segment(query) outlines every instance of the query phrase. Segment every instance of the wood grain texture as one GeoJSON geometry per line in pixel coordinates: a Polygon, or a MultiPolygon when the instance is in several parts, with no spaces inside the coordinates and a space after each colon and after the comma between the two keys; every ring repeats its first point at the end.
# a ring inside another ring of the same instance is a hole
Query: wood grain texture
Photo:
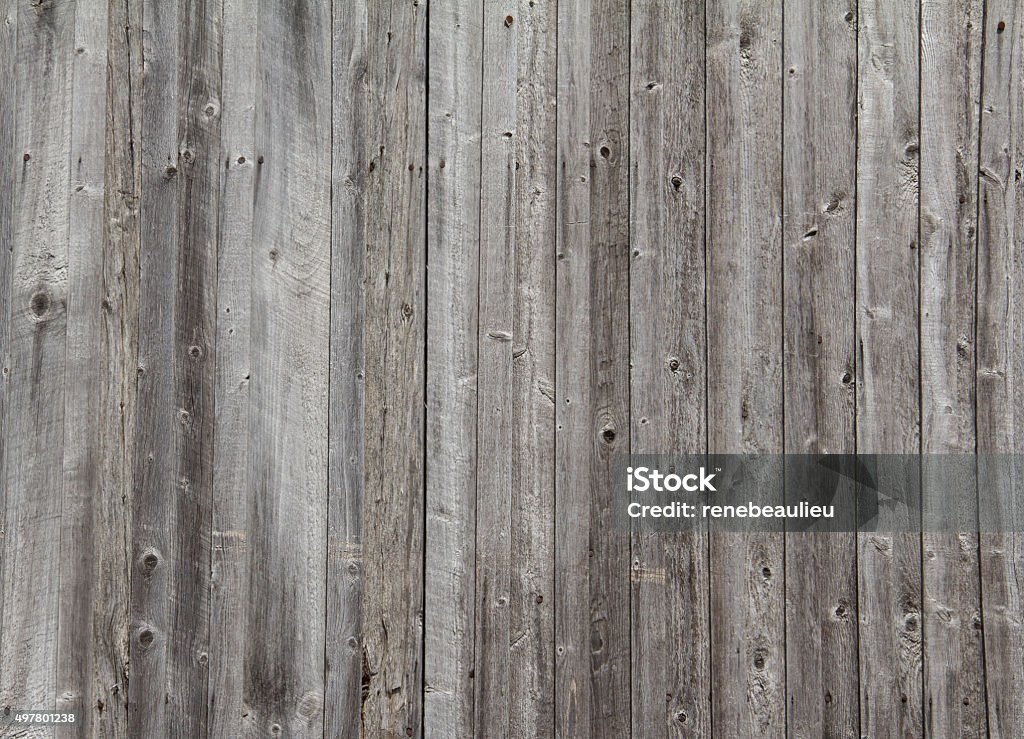
{"type": "MultiPolygon", "coordinates": [[[[1020,453],[1024,412],[1017,390],[1024,372],[1024,344],[1020,337],[1024,322],[1024,278],[1021,255],[1024,214],[1020,181],[1024,163],[1024,80],[1017,60],[1024,51],[1024,10],[1015,2],[988,2],[985,12],[979,172],[977,363],[977,443],[979,454],[1020,453]]],[[[988,515],[1004,529],[981,534],[981,582],[987,710],[989,735],[1000,739],[1024,733],[1024,626],[1020,617],[1024,604],[1024,542],[1019,525],[1024,519],[1020,462],[1009,469],[979,478],[979,485],[994,508],[988,515]]]]}
{"type": "Polygon", "coordinates": [[[143,127],[140,286],[140,404],[137,419],[138,462],[133,517],[132,664],[142,667],[131,682],[129,730],[133,735],[167,736],[172,725],[188,735],[204,735],[207,729],[207,701],[209,653],[209,568],[213,475],[215,303],[219,184],[220,4],[186,2],[143,6],[145,67],[142,97],[143,127]]]}
{"type": "MultiPolygon", "coordinates": [[[[919,152],[918,6],[871,1],[859,4],[857,214],[857,452],[868,454],[915,454],[920,451],[918,182],[919,152]]],[[[860,695],[861,733],[866,735],[915,736],[922,735],[922,690],[921,539],[919,533],[860,534],[858,542],[860,695]]],[[[920,521],[905,520],[900,524],[916,528],[920,521]]]]}
{"type": "Polygon", "coordinates": [[[245,724],[246,639],[250,627],[245,614],[250,594],[249,517],[251,481],[249,460],[251,379],[253,228],[257,158],[255,153],[254,128],[257,86],[258,3],[253,0],[224,0],[223,9],[222,96],[220,100],[220,138],[217,158],[220,183],[218,226],[216,321],[215,427],[211,523],[210,662],[208,702],[210,736],[222,739],[239,736],[245,724]]]}
{"type": "MultiPolygon", "coordinates": [[[[432,6],[429,16],[429,178],[428,241],[427,346],[426,522],[425,703],[426,736],[474,735],[474,647],[476,595],[477,461],[481,449],[477,426],[480,383],[478,339],[481,263],[481,144],[483,23],[484,4],[476,0],[462,0],[432,6]]],[[[493,392],[505,392],[505,387],[494,387],[493,392]]]]}
{"type": "MultiPolygon", "coordinates": [[[[113,531],[105,530],[105,523],[119,524],[99,514],[118,504],[124,491],[104,474],[103,459],[116,458],[122,446],[122,436],[104,422],[121,420],[108,415],[103,405],[112,399],[104,392],[104,377],[121,375],[123,365],[108,366],[109,354],[98,361],[93,347],[103,346],[106,283],[101,277],[106,256],[105,217],[105,136],[108,9],[97,3],[84,3],[76,7],[71,97],[70,173],[68,211],[68,277],[63,467],[60,552],[62,561],[79,563],[69,575],[61,578],[59,633],[57,643],[57,709],[80,712],[84,719],[71,727],[58,727],[57,735],[86,737],[100,732],[102,713],[83,710],[107,702],[109,686],[121,678],[105,669],[107,684],[94,684],[98,656],[93,647],[106,645],[94,638],[94,618],[100,618],[100,634],[105,629],[104,614],[111,608],[126,608],[127,602],[123,592],[109,604],[102,600],[110,596],[95,587],[107,577],[118,583],[127,582],[123,523],[113,531]],[[112,532],[120,552],[106,551],[105,540],[112,532]],[[104,571],[109,556],[115,555],[120,568],[104,571]]],[[[127,632],[123,611],[114,611],[118,630],[111,634],[111,641],[126,644],[127,632]]]]}
{"type": "Polygon", "coordinates": [[[368,120],[367,129],[365,351],[365,479],[363,520],[378,522],[363,531],[363,621],[362,728],[365,737],[418,736],[423,733],[424,484],[426,292],[426,8],[423,3],[396,2],[368,4],[367,37],[368,120]]]}
{"type": "Polygon", "coordinates": [[[519,739],[554,735],[554,565],[555,501],[553,451],[555,436],[555,309],[556,105],[556,3],[519,0],[517,10],[510,13],[517,28],[515,66],[505,71],[521,80],[516,86],[515,155],[515,189],[508,194],[515,220],[511,390],[512,405],[510,506],[510,636],[508,666],[509,736],[519,739]]]}
{"type": "Polygon", "coordinates": [[[328,555],[325,736],[358,737],[362,679],[361,621],[362,515],[364,480],[364,417],[363,413],[365,297],[364,292],[366,245],[365,214],[367,96],[366,87],[367,2],[334,5],[333,60],[331,342],[329,469],[328,555]]]}
{"type": "MultiPolygon", "coordinates": [[[[1020,453],[1024,260],[1020,259],[1024,19],[1018,0],[721,0],[714,2],[487,0],[276,3],[265,0],[0,0],[0,710],[75,709],[75,724],[0,732],[28,737],[245,737],[1016,736],[1024,734],[1022,475],[1018,468],[979,464],[978,494],[955,501],[960,519],[982,514],[985,532],[922,530],[913,508],[892,533],[627,532],[614,517],[614,462],[634,453],[1020,453]]],[[[938,513],[949,481],[923,466],[900,481],[928,492],[926,518],[938,513]]],[[[782,475],[764,482],[780,500],[805,482],[782,475]]]]}
{"type": "Polygon", "coordinates": [[[558,737],[595,735],[626,736],[630,730],[629,541],[612,524],[612,459],[629,450],[629,350],[628,61],[628,3],[603,0],[592,5],[564,3],[558,5],[558,44],[556,349],[555,606],[555,732],[558,737]]]}
{"type": "MultiPolygon", "coordinates": [[[[707,5],[707,244],[708,440],[710,453],[777,453],[783,450],[781,177],[782,2],[731,1],[707,5]]],[[[710,533],[712,728],[722,736],[783,736],[785,729],[784,547],[782,533],[710,533]]],[[[776,487],[781,501],[782,479],[764,481],[776,487]]]]}
{"type": "MultiPolygon", "coordinates": [[[[784,301],[785,451],[792,454],[854,453],[855,391],[854,338],[857,36],[856,3],[845,0],[786,0],[783,84],[784,301]]],[[[786,539],[786,630],[787,728],[792,736],[859,737],[858,699],[856,537],[851,533],[788,533],[786,539]]],[[[809,481],[786,477],[786,490],[808,490],[809,481]]]]}
{"type": "Polygon", "coordinates": [[[13,113],[14,133],[9,162],[13,170],[9,255],[5,324],[9,345],[6,359],[4,468],[5,508],[0,605],[3,629],[0,640],[0,706],[33,705],[52,711],[56,704],[61,588],[74,582],[75,568],[61,563],[60,551],[63,493],[63,465],[68,277],[69,199],[73,70],[76,5],[21,5],[17,8],[15,64],[7,72],[13,73],[18,105],[13,113]],[[32,61],[39,58],[48,60],[41,68],[32,61]]]}
{"type": "MultiPolygon", "coordinates": [[[[630,107],[631,182],[630,353],[631,449],[633,453],[703,453],[707,446],[706,419],[705,239],[704,226],[705,192],[704,3],[685,3],[675,7],[649,1],[633,3],[631,19],[630,107]]],[[[708,576],[708,542],[706,528],[691,532],[670,534],[634,533],[632,543],[632,736],[708,737],[711,730],[708,576]]]]}
{"type": "Polygon", "coordinates": [[[515,22],[518,9],[512,0],[483,4],[482,31],[483,44],[479,203],[480,208],[477,361],[476,555],[473,724],[478,734],[507,738],[512,728],[509,693],[511,630],[511,522],[513,456],[505,451],[511,449],[514,422],[512,392],[514,313],[516,222],[513,197],[517,191],[516,142],[516,76],[519,27],[515,22]]]}
{"type": "Polygon", "coordinates": [[[322,5],[283,6],[267,2],[259,6],[256,55],[259,73],[256,91],[255,136],[256,163],[252,249],[251,348],[248,543],[252,561],[246,617],[244,701],[248,733],[307,737],[322,735],[324,715],[325,603],[327,548],[328,425],[331,235],[331,13],[322,5]]]}
{"type": "MultiPolygon", "coordinates": [[[[921,118],[920,227],[921,251],[920,292],[921,429],[923,454],[974,453],[976,446],[974,345],[977,230],[977,167],[981,81],[982,2],[934,2],[921,4],[921,118]]],[[[925,530],[922,541],[923,645],[925,732],[928,736],[987,737],[984,684],[977,532],[935,533],[925,530]]],[[[950,482],[928,465],[922,470],[923,516],[929,518],[950,482]]],[[[963,520],[977,520],[977,498],[958,499],[945,504],[963,510],[963,520]]]]}

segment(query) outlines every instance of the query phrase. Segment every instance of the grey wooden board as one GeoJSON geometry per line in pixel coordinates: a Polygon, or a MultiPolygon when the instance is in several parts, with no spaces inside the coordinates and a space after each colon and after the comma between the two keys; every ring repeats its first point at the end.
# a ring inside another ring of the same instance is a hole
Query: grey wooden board
{"type": "MultiPolygon", "coordinates": [[[[857,195],[857,451],[864,453],[917,453],[920,449],[918,181],[919,131],[918,6],[910,4],[867,2],[859,5],[857,195]]],[[[858,559],[860,706],[862,735],[921,736],[923,718],[921,576],[921,538],[917,534],[859,534],[858,559]]]]}
{"type": "MultiPolygon", "coordinates": [[[[1016,383],[1024,369],[1024,342],[1020,339],[1024,308],[1021,292],[1024,281],[1020,256],[1022,245],[1019,174],[1024,168],[1024,88],[1020,66],[1013,62],[1024,49],[1024,9],[1017,2],[988,2],[984,18],[980,147],[978,178],[977,444],[979,453],[1019,451],[1024,410],[1016,383]]],[[[1024,538],[1019,532],[982,534],[981,547],[981,581],[987,711],[990,736],[1004,738],[1024,733],[1024,626],[1020,617],[1024,606],[1024,585],[1020,577],[1024,555],[1024,538]]],[[[991,486],[999,520],[1022,520],[1020,476],[1016,474],[978,481],[991,486]]]]}
{"type": "MultiPolygon", "coordinates": [[[[627,451],[1022,452],[1017,379],[1024,371],[1020,226],[1023,12],[1017,0],[792,0],[711,2],[482,0],[282,4],[264,0],[0,0],[0,480],[0,708],[76,709],[76,724],[0,734],[79,737],[244,736],[1018,736],[1024,733],[1023,535],[628,534],[612,523],[612,458],[627,451]]],[[[1018,476],[979,479],[1004,519],[1022,518],[1018,476]]]]}
{"type": "MultiPolygon", "coordinates": [[[[707,4],[707,113],[707,273],[706,277],[708,446],[711,453],[777,453],[783,450],[781,170],[782,2],[727,1],[707,4]]],[[[710,533],[710,569],[712,730],[722,736],[784,736],[786,726],[783,534],[777,532],[745,535],[710,533]]],[[[778,480],[778,501],[783,492],[778,480]]]]}
{"type": "MultiPolygon", "coordinates": [[[[632,3],[630,85],[630,247],[631,450],[636,453],[657,453],[667,448],[699,453],[706,451],[706,368],[704,211],[705,199],[704,3],[670,4],[649,1],[632,3]]],[[[638,533],[633,535],[631,573],[632,732],[636,736],[708,736],[711,728],[711,679],[709,653],[706,649],[676,649],[677,643],[700,644],[709,641],[708,582],[708,541],[706,531],[671,535],[638,533]]]]}
{"type": "MultiPolygon", "coordinates": [[[[854,452],[855,392],[854,369],[855,220],[857,39],[856,3],[845,0],[786,0],[784,10],[783,98],[784,160],[783,180],[785,451],[797,454],[854,452]]],[[[787,725],[789,734],[859,737],[858,692],[856,537],[847,533],[791,533],[786,540],[786,633],[787,725]]],[[[787,490],[801,481],[786,479],[787,490]]]]}
{"type": "MultiPolygon", "coordinates": [[[[975,391],[975,329],[977,238],[977,167],[981,81],[982,2],[938,2],[921,4],[920,259],[920,331],[922,452],[974,453],[976,446],[975,391]]],[[[922,540],[923,649],[925,733],[929,736],[987,737],[985,701],[978,534],[974,533],[925,533],[922,540]]],[[[949,481],[923,470],[921,487],[929,502],[949,481]]],[[[973,521],[977,514],[977,499],[963,517],[973,521]]]]}

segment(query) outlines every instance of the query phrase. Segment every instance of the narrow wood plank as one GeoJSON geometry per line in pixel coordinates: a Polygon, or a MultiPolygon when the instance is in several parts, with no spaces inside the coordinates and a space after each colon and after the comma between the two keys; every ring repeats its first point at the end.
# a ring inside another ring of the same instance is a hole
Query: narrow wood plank
{"type": "MultiPolygon", "coordinates": [[[[783,450],[781,177],[782,9],[781,1],[731,0],[707,6],[707,224],[708,418],[709,450],[713,453],[777,453],[783,450]]],[[[782,533],[710,534],[711,573],[712,727],[721,736],[783,736],[785,729],[784,543],[782,533]]]]}
{"type": "Polygon", "coordinates": [[[511,454],[513,423],[512,377],[515,324],[514,312],[516,223],[513,197],[517,194],[516,150],[518,11],[515,0],[483,3],[479,207],[481,213],[479,243],[477,414],[475,586],[474,721],[477,735],[508,737],[511,731],[509,696],[511,628],[511,529],[512,473],[519,462],[511,454]]]}
{"type": "Polygon", "coordinates": [[[362,684],[361,613],[362,583],[362,514],[364,478],[363,353],[365,249],[366,119],[366,84],[367,2],[334,3],[333,50],[333,125],[331,329],[331,374],[330,397],[327,629],[325,737],[359,737],[362,684]]]}
{"type": "Polygon", "coordinates": [[[555,3],[518,0],[518,12],[512,13],[517,33],[516,70],[507,71],[521,80],[516,89],[515,153],[516,169],[515,190],[510,194],[515,221],[512,358],[512,450],[510,562],[509,735],[518,739],[554,736],[554,537],[555,313],[556,104],[556,33],[557,9],[555,3]]]}
{"type": "Polygon", "coordinates": [[[257,36],[258,3],[254,0],[223,0],[222,96],[220,102],[220,205],[217,261],[215,402],[216,410],[213,462],[210,618],[209,735],[217,739],[227,739],[258,730],[248,719],[244,695],[246,669],[245,656],[249,625],[246,618],[251,572],[249,553],[250,462],[249,457],[250,422],[253,232],[256,162],[254,128],[258,73],[257,36]]]}
{"type": "MultiPolygon", "coordinates": [[[[976,0],[928,0],[921,5],[921,185],[920,226],[921,250],[921,398],[922,454],[973,453],[976,449],[974,344],[977,229],[977,172],[983,3],[976,0]]],[[[927,736],[987,737],[977,532],[932,532],[923,530],[923,647],[925,730],[927,736]]],[[[922,477],[923,515],[928,521],[933,507],[965,504],[943,501],[950,482],[927,458],[922,477]]],[[[977,502],[972,494],[970,510],[962,510],[968,520],[977,519],[977,502]]]]}
{"type": "MultiPolygon", "coordinates": [[[[785,448],[789,454],[841,454],[855,451],[855,335],[854,331],[857,44],[855,0],[785,0],[783,193],[784,201],[785,448]]],[[[859,737],[857,619],[856,536],[851,533],[790,533],[786,537],[786,630],[787,728],[792,736],[859,737]]],[[[807,481],[786,478],[787,490],[806,490],[807,481]]]]}
{"type": "Polygon", "coordinates": [[[365,356],[365,480],[363,520],[375,522],[364,530],[362,730],[367,738],[422,734],[424,495],[424,388],[426,221],[426,8],[423,3],[393,1],[368,3],[367,40],[368,92],[366,230],[367,234],[365,356]]]}
{"type": "Polygon", "coordinates": [[[107,30],[104,216],[104,257],[101,271],[104,289],[100,305],[102,312],[103,379],[99,418],[104,440],[100,488],[104,493],[94,502],[95,550],[98,554],[93,567],[97,584],[93,599],[92,637],[94,641],[93,690],[93,736],[129,738],[128,683],[130,640],[130,587],[133,573],[131,559],[131,517],[134,486],[140,303],[140,220],[141,160],[138,143],[141,135],[141,101],[143,66],[142,39],[142,0],[108,4],[107,30]]]}
{"type": "Polygon", "coordinates": [[[192,736],[205,736],[207,725],[207,687],[209,656],[209,569],[213,467],[216,256],[220,170],[219,128],[221,7],[218,1],[144,4],[145,70],[142,109],[143,164],[140,325],[140,402],[137,423],[139,459],[136,475],[137,494],[133,515],[132,664],[130,732],[134,735],[167,736],[172,730],[192,736]]]}
{"type": "Polygon", "coordinates": [[[72,73],[76,8],[74,4],[21,4],[17,11],[15,78],[14,144],[8,162],[14,170],[10,278],[6,323],[10,343],[6,379],[5,496],[1,609],[3,629],[0,641],[0,706],[54,709],[61,579],[74,580],[71,566],[62,566],[59,548],[62,499],[62,465],[68,285],[69,184],[72,73]]]}
{"type": "MultiPolygon", "coordinates": [[[[705,229],[705,98],[705,3],[695,2],[674,5],[645,0],[631,4],[630,114],[630,235],[632,260],[630,270],[630,430],[633,454],[704,453],[707,442],[706,424],[705,229]]],[[[710,629],[708,605],[708,539],[705,531],[632,535],[632,736],[704,737],[711,733],[710,629]]]]}
{"type": "MultiPolygon", "coordinates": [[[[122,419],[107,413],[106,403],[120,401],[105,394],[105,373],[124,371],[123,363],[106,364],[109,358],[96,349],[104,345],[104,314],[111,303],[107,300],[103,266],[106,256],[105,217],[105,179],[107,30],[108,12],[102,3],[81,3],[76,6],[71,97],[72,118],[70,134],[71,172],[69,186],[68,274],[63,476],[60,557],[67,564],[61,577],[57,673],[57,708],[62,711],[74,711],[80,718],[72,725],[56,727],[55,735],[88,737],[99,733],[109,686],[121,680],[106,669],[107,685],[94,683],[94,675],[105,656],[97,653],[93,637],[107,628],[102,621],[94,632],[94,618],[103,619],[110,606],[127,605],[126,588],[114,603],[102,603],[98,586],[106,576],[127,585],[126,542],[123,538],[125,519],[112,531],[105,530],[101,513],[119,502],[124,490],[111,482],[104,473],[104,459],[121,456],[123,436],[103,422],[122,419]],[[114,552],[105,551],[104,542],[111,533],[121,548],[119,569],[103,572],[104,563],[114,552]]],[[[118,613],[113,622],[124,631],[110,634],[110,642],[125,644],[127,633],[124,613],[118,613]]]]}
{"type": "Polygon", "coordinates": [[[612,455],[629,451],[629,260],[628,101],[629,7],[623,0],[600,0],[592,4],[564,2],[558,5],[557,299],[556,314],[556,568],[555,601],[556,678],[555,697],[556,736],[628,736],[630,729],[629,537],[614,527],[612,519],[612,455]]]}
{"type": "Polygon", "coordinates": [[[327,530],[329,342],[330,338],[331,180],[331,10],[322,4],[287,6],[261,2],[257,22],[257,83],[254,139],[256,159],[252,252],[250,416],[248,540],[251,562],[246,621],[244,704],[249,708],[246,721],[254,734],[311,737],[323,735],[327,530]]]}
{"type": "MultiPolygon", "coordinates": [[[[0,150],[7,156],[0,170],[0,243],[12,245],[7,248],[0,248],[0,368],[0,474],[0,480],[6,481],[8,405],[10,370],[10,329],[14,234],[15,230],[14,215],[16,207],[15,186],[18,180],[17,127],[16,105],[4,105],[0,110],[0,150]]],[[[3,0],[0,4],[0,92],[5,100],[16,101],[17,21],[17,0],[3,0]]],[[[6,485],[0,485],[0,593],[6,586],[7,562],[10,558],[7,534],[8,516],[6,485]]],[[[5,610],[0,603],[0,634],[3,633],[5,610]]],[[[0,654],[3,648],[0,641],[0,654]]]]}
{"type": "MultiPolygon", "coordinates": [[[[918,237],[919,100],[918,51],[919,10],[917,5],[872,1],[859,4],[857,218],[857,451],[866,454],[917,454],[920,450],[920,424],[918,340],[919,270],[918,237]]],[[[922,734],[921,581],[921,536],[916,533],[861,533],[858,543],[860,696],[861,734],[872,736],[918,736],[922,734]]],[[[918,521],[901,522],[912,528],[918,521]]]]}
{"type": "Polygon", "coordinates": [[[481,229],[481,119],[483,20],[483,3],[478,0],[461,0],[432,6],[429,19],[429,164],[427,340],[426,529],[425,736],[474,735],[474,706],[475,548],[478,438],[477,434],[479,253],[481,229]]]}
{"type": "MultiPolygon", "coordinates": [[[[989,0],[985,11],[979,177],[977,360],[977,440],[979,454],[1020,454],[1024,424],[1024,407],[1017,390],[1024,375],[1024,272],[1021,258],[1022,230],[1021,173],[1024,168],[1024,79],[1018,59],[1024,50],[1024,9],[1016,2],[989,0]]],[[[987,465],[988,473],[978,483],[990,508],[986,515],[999,528],[981,534],[981,562],[986,701],[990,736],[1002,739],[1024,735],[1024,670],[1024,626],[1020,617],[1024,607],[1024,585],[1019,574],[1024,570],[1024,539],[1020,463],[1006,469],[987,465]]]]}

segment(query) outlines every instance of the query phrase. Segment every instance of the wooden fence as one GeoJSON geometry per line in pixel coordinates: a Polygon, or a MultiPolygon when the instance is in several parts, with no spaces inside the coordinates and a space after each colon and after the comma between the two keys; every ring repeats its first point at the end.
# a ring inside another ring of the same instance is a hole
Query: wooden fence
{"type": "MultiPolygon", "coordinates": [[[[1024,203],[1024,6],[1014,0],[168,0],[0,0],[0,420],[0,708],[77,711],[57,737],[806,737],[1024,737],[1024,536],[1017,534],[622,534],[612,525],[612,455],[630,452],[1024,452],[1024,203]]],[[[39,726],[10,736],[52,736],[39,726]]]]}

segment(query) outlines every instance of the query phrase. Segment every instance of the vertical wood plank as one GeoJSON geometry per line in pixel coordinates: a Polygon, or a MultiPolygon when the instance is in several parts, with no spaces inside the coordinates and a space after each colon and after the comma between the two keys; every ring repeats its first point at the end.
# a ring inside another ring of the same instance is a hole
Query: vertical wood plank
{"type": "Polygon", "coordinates": [[[361,621],[362,515],[364,475],[363,355],[364,299],[366,143],[366,83],[367,3],[363,0],[353,3],[335,3],[333,34],[333,143],[331,323],[331,381],[330,400],[327,623],[327,655],[325,737],[359,737],[362,681],[361,621]]]}
{"type": "Polygon", "coordinates": [[[140,402],[137,426],[139,455],[133,516],[132,665],[130,731],[133,735],[166,736],[173,730],[193,736],[206,735],[209,650],[209,567],[213,476],[215,299],[220,161],[219,137],[221,10],[218,1],[144,5],[143,171],[140,306],[140,402]]]}
{"type": "MultiPolygon", "coordinates": [[[[975,452],[975,379],[974,350],[977,208],[977,173],[983,4],[975,0],[927,0],[921,4],[921,201],[920,210],[921,266],[921,414],[923,455],[975,452]]],[[[923,661],[925,732],[926,736],[987,737],[981,626],[978,538],[975,532],[932,532],[923,530],[923,661]]],[[[922,474],[923,516],[929,521],[932,500],[937,504],[950,483],[927,460],[922,474]]],[[[977,517],[976,504],[969,514],[970,521],[977,517]]]]}
{"type": "Polygon", "coordinates": [[[101,494],[94,515],[98,557],[93,569],[97,584],[93,605],[92,637],[95,641],[93,666],[94,700],[95,715],[93,735],[125,739],[129,738],[128,682],[130,642],[132,565],[131,516],[136,487],[134,483],[139,345],[138,326],[140,311],[140,194],[141,190],[140,121],[143,64],[142,41],[142,0],[108,3],[107,35],[104,216],[105,249],[101,273],[105,289],[101,298],[104,364],[100,417],[106,444],[103,451],[101,494]]]}
{"type": "MultiPolygon", "coordinates": [[[[1021,257],[1024,210],[1020,184],[1024,161],[1024,79],[1018,59],[1024,50],[1024,9],[1016,2],[989,0],[985,14],[979,176],[977,362],[977,440],[979,454],[1020,454],[1024,409],[1017,389],[1024,374],[1024,342],[1021,337],[1024,320],[1024,267],[1021,257]]],[[[995,470],[978,481],[993,510],[985,511],[999,529],[981,534],[982,602],[987,709],[990,736],[1001,739],[1024,735],[1024,670],[1024,628],[1020,616],[1024,607],[1024,591],[1020,575],[1024,568],[1024,536],[1020,529],[1023,513],[1019,461],[1011,469],[995,470]]]]}
{"type": "MultiPolygon", "coordinates": [[[[630,117],[631,176],[630,197],[630,353],[631,451],[635,454],[704,453],[706,446],[705,210],[705,6],[703,1],[673,5],[644,0],[631,4],[630,117]]],[[[708,604],[708,541],[706,531],[632,535],[632,736],[708,737],[711,731],[710,631],[708,604]]]]}
{"type": "MultiPolygon", "coordinates": [[[[13,260],[15,196],[18,168],[16,121],[16,105],[4,105],[0,110],[0,150],[5,158],[0,169],[0,244],[12,245],[6,248],[0,247],[0,368],[0,473],[0,480],[6,482],[7,437],[8,419],[7,411],[10,388],[10,318],[13,260]]],[[[1,0],[0,5],[0,93],[4,100],[17,101],[16,69],[17,51],[17,0],[1,0]]],[[[6,586],[7,561],[12,556],[8,552],[7,528],[8,524],[6,485],[0,485],[0,593],[6,586]]],[[[5,610],[0,603],[0,634],[3,633],[5,610]]],[[[4,645],[0,640],[0,654],[4,645]]]]}
{"type": "Polygon", "coordinates": [[[556,380],[556,572],[555,595],[556,682],[555,693],[556,735],[562,737],[595,735],[627,736],[630,731],[629,537],[616,529],[612,521],[612,456],[629,451],[629,311],[628,100],[629,6],[620,0],[600,0],[592,4],[564,2],[558,6],[558,78],[556,380]]]}
{"type": "MultiPolygon", "coordinates": [[[[918,229],[919,101],[918,49],[919,11],[918,5],[868,1],[859,4],[859,23],[857,209],[857,451],[866,454],[917,454],[920,450],[920,426],[918,334],[919,278],[918,229]]],[[[858,544],[860,693],[861,731],[864,735],[920,736],[922,732],[921,581],[920,535],[913,533],[861,533],[858,544]]],[[[912,528],[918,521],[904,521],[912,528]]]]}
{"type": "Polygon", "coordinates": [[[210,618],[209,736],[224,739],[255,731],[244,702],[246,642],[250,626],[246,619],[250,577],[249,545],[250,467],[249,451],[250,419],[253,228],[256,165],[254,126],[258,74],[257,35],[258,2],[254,0],[223,0],[222,97],[220,101],[220,203],[217,265],[215,398],[216,410],[213,467],[210,618]]]}
{"type": "Polygon", "coordinates": [[[475,545],[478,441],[477,437],[479,253],[481,230],[481,119],[483,24],[482,0],[460,0],[431,6],[429,22],[429,164],[427,341],[427,464],[425,676],[425,733],[432,737],[474,734],[475,545]]]}
{"type": "Polygon", "coordinates": [[[61,534],[62,480],[68,284],[69,188],[71,136],[71,98],[76,4],[23,4],[17,9],[16,56],[13,70],[16,98],[13,147],[8,150],[13,176],[12,239],[8,241],[10,282],[5,323],[9,339],[6,387],[5,493],[2,579],[0,653],[0,706],[55,708],[61,579],[74,580],[72,565],[62,566],[58,544],[61,534]]]}
{"type": "Polygon", "coordinates": [[[555,329],[556,63],[556,3],[518,0],[518,12],[512,12],[517,32],[516,68],[506,73],[521,80],[516,86],[515,155],[515,189],[510,195],[515,220],[512,355],[511,381],[512,389],[510,562],[509,735],[518,739],[554,736],[554,524],[555,329]]]}
{"type": "MultiPolygon", "coordinates": [[[[785,451],[791,454],[838,454],[854,452],[855,390],[854,348],[856,105],[857,65],[856,1],[852,0],[785,0],[783,123],[784,139],[783,184],[784,199],[785,451]]],[[[786,538],[786,627],[787,727],[792,736],[821,735],[859,738],[857,630],[856,536],[851,533],[789,533],[786,538]]],[[[786,488],[805,491],[807,482],[787,477],[786,488]]]]}
{"type": "Polygon", "coordinates": [[[257,24],[257,80],[254,142],[256,158],[250,329],[251,347],[249,481],[250,590],[247,611],[244,699],[253,733],[311,737],[323,735],[327,522],[331,227],[331,8],[322,4],[288,6],[261,2],[257,24]]]}
{"type": "MultiPolygon", "coordinates": [[[[781,3],[732,0],[708,5],[707,20],[707,222],[708,420],[709,448],[712,453],[777,453],[783,450],[782,424],[781,167],[781,3]]],[[[785,660],[783,535],[779,533],[711,534],[712,728],[722,736],[782,736],[785,730],[785,660]]]]}
{"type": "MultiPolygon", "coordinates": [[[[109,686],[120,682],[120,675],[111,675],[93,637],[106,630],[105,613],[126,604],[126,589],[110,604],[104,602],[97,586],[105,577],[127,584],[123,520],[115,531],[106,531],[103,512],[120,502],[124,490],[106,477],[104,459],[120,456],[123,439],[117,428],[105,425],[108,420],[121,421],[107,412],[106,404],[120,398],[105,394],[104,377],[109,372],[119,373],[126,368],[117,359],[111,366],[98,349],[104,345],[104,314],[113,305],[105,296],[104,266],[108,243],[105,237],[105,135],[106,125],[107,9],[102,3],[81,3],[76,8],[72,83],[70,93],[72,116],[70,135],[71,172],[69,185],[68,274],[63,476],[60,557],[68,565],[61,576],[57,673],[57,708],[62,711],[74,711],[80,718],[72,725],[56,727],[57,736],[92,736],[101,732],[102,707],[109,699],[109,686]],[[104,571],[111,553],[103,546],[110,533],[121,547],[118,569],[104,571]],[[94,683],[94,674],[103,669],[107,683],[94,683]],[[94,632],[94,618],[101,620],[94,632]]],[[[122,649],[127,635],[124,615],[115,611],[113,623],[124,631],[109,634],[116,651],[122,649]]]]}
{"type": "Polygon", "coordinates": [[[512,376],[515,324],[514,310],[516,222],[513,198],[517,191],[516,151],[518,11],[515,0],[483,3],[479,207],[481,212],[478,296],[476,514],[474,720],[477,734],[506,738],[510,732],[509,682],[511,633],[511,527],[512,473],[517,462],[511,455],[513,425],[512,376]]]}
{"type": "Polygon", "coordinates": [[[365,480],[363,520],[375,522],[364,530],[362,726],[365,737],[421,736],[423,687],[424,403],[426,196],[426,6],[422,1],[394,2],[368,3],[367,48],[368,90],[366,230],[367,234],[365,356],[365,480]]]}

